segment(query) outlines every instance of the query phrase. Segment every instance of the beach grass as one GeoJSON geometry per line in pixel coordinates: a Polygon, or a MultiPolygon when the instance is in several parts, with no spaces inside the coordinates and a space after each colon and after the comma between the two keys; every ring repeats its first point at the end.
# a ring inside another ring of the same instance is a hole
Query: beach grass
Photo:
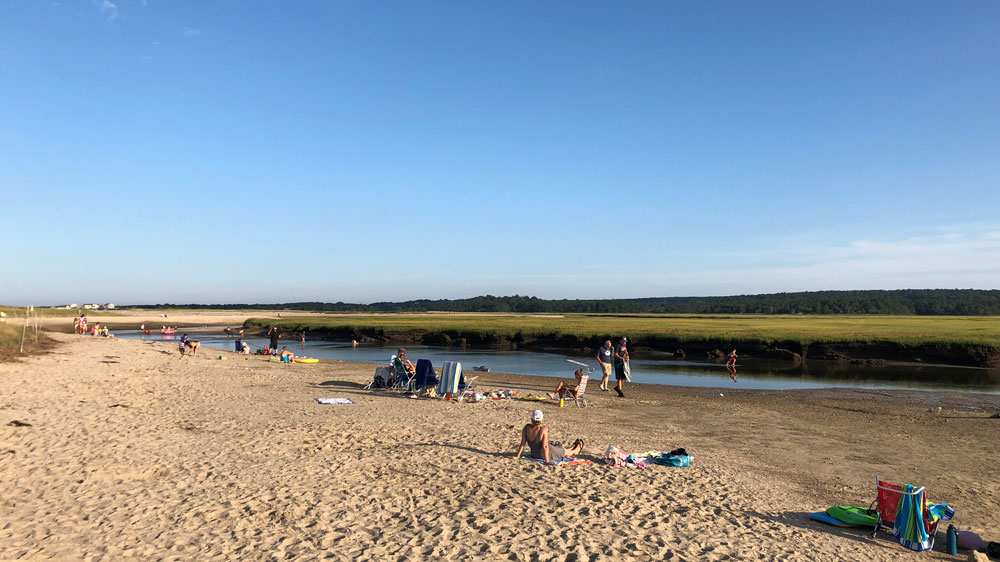
{"type": "Polygon", "coordinates": [[[823,343],[894,343],[904,345],[943,344],[978,345],[1000,348],[1000,317],[989,317],[798,315],[594,315],[590,314],[542,315],[425,313],[421,314],[363,314],[316,318],[251,318],[245,324],[248,328],[275,325],[285,332],[306,331],[356,331],[382,334],[448,332],[486,336],[494,335],[510,338],[566,335],[581,338],[609,338],[625,335],[641,346],[642,340],[723,341],[735,343],[760,343],[795,342],[804,344],[823,343]]]}
{"type": "Polygon", "coordinates": [[[9,321],[0,323],[0,361],[13,359],[21,354],[21,348],[22,334],[24,338],[24,344],[23,349],[24,353],[32,353],[46,347],[49,343],[49,338],[40,332],[36,334],[35,329],[30,326],[25,329],[22,317],[21,323],[9,321]]]}

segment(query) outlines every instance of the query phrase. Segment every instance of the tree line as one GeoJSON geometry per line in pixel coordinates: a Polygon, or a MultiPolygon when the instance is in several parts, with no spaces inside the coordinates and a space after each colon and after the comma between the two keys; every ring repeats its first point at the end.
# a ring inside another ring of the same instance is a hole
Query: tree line
{"type": "Polygon", "coordinates": [[[808,314],[961,316],[1000,315],[1000,290],[946,289],[913,289],[905,290],[827,291],[704,297],[661,297],[626,299],[543,299],[527,296],[479,296],[466,299],[416,300],[397,302],[377,302],[372,304],[309,302],[263,304],[174,304],[134,305],[129,308],[241,309],[272,309],[329,312],[429,312],[563,313],[640,314],[808,314]]]}

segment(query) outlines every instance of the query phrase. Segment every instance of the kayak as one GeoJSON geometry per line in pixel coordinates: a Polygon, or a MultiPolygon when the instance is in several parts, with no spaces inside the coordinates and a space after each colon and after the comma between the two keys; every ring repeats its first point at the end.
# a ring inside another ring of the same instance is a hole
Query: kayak
{"type": "Polygon", "coordinates": [[[316,358],[296,358],[295,357],[294,362],[299,363],[311,364],[318,363],[319,360],[316,358]]]}

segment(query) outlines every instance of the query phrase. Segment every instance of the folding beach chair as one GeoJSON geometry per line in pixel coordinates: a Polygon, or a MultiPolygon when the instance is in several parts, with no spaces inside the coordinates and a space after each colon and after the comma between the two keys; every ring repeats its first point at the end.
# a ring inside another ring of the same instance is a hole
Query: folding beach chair
{"type": "Polygon", "coordinates": [[[459,384],[462,379],[462,368],[460,362],[444,362],[438,382],[437,391],[438,395],[443,396],[447,398],[458,393],[459,388],[459,384]]]}
{"type": "Polygon", "coordinates": [[[473,377],[466,382],[464,376],[460,379],[459,386],[459,393],[458,402],[462,402],[465,397],[474,395],[476,391],[476,379],[479,377],[473,377]]]}
{"type": "Polygon", "coordinates": [[[376,367],[372,381],[363,388],[367,390],[373,389],[382,389],[388,386],[391,375],[387,368],[383,367],[376,367]]]}
{"type": "Polygon", "coordinates": [[[389,389],[398,390],[402,390],[406,391],[411,389],[414,381],[414,374],[411,374],[405,367],[402,361],[397,357],[394,361],[392,373],[392,382],[389,389]]]}
{"type": "Polygon", "coordinates": [[[584,396],[585,391],[590,377],[585,375],[580,380],[577,386],[572,389],[565,389],[562,396],[557,397],[556,400],[564,399],[568,397],[572,398],[578,408],[589,406],[584,396]]]}
{"type": "Polygon", "coordinates": [[[414,383],[414,390],[421,390],[425,388],[434,386],[436,382],[436,375],[430,360],[424,359],[418,359],[416,366],[416,371],[414,383]]]}
{"type": "Polygon", "coordinates": [[[875,537],[880,527],[886,527],[904,547],[917,551],[925,551],[933,548],[940,521],[953,519],[954,511],[948,505],[941,504],[928,507],[924,487],[916,488],[910,484],[904,487],[882,481],[876,476],[877,497],[875,502],[877,518],[872,537],[875,537]]]}

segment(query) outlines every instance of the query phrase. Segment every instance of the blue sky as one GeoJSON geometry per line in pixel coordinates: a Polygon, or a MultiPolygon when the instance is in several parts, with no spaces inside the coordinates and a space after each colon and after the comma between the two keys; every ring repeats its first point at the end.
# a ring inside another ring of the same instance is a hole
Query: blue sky
{"type": "Polygon", "coordinates": [[[149,0],[13,0],[0,7],[0,197],[8,247],[0,266],[0,304],[347,301],[351,302],[521,294],[553,299],[730,294],[831,289],[1000,288],[1000,2],[632,2],[277,2],[149,0]]]}

